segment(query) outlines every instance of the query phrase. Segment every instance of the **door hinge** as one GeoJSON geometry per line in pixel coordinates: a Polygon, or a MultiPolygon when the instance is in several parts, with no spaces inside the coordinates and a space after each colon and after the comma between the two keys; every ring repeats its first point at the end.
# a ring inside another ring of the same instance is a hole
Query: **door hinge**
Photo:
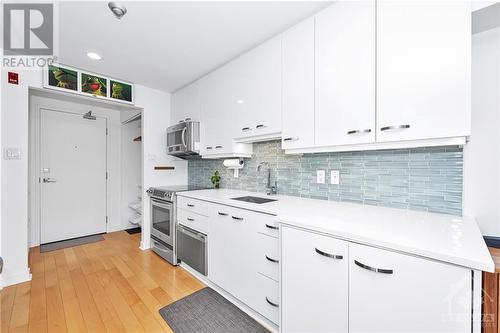
{"type": "Polygon", "coordinates": [[[106,216],[106,225],[108,222],[108,216],[106,216]]]}
{"type": "Polygon", "coordinates": [[[106,135],[110,134],[109,133],[108,128],[106,128],[106,135]]]}
{"type": "Polygon", "coordinates": [[[109,176],[108,172],[106,172],[106,180],[108,180],[109,176]]]}

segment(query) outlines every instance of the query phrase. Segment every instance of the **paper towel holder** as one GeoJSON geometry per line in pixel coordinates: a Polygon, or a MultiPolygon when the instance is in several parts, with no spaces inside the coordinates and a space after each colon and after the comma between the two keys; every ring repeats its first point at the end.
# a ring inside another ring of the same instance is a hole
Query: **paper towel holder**
{"type": "Polygon", "coordinates": [[[233,159],[227,159],[223,161],[223,164],[226,168],[234,171],[234,178],[238,178],[239,176],[239,170],[243,168],[244,164],[244,163],[243,159],[237,158],[233,159]]]}

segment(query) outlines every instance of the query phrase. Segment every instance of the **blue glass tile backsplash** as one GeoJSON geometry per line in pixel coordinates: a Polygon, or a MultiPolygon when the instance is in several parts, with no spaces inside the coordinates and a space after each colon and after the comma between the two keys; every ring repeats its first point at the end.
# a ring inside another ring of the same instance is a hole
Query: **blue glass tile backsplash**
{"type": "Polygon", "coordinates": [[[255,143],[253,148],[254,154],[251,159],[245,159],[245,165],[239,174],[239,178],[233,178],[233,171],[223,167],[222,160],[189,160],[188,165],[189,184],[211,187],[210,177],[216,169],[221,173],[221,188],[226,188],[262,192],[266,192],[267,172],[258,172],[257,167],[260,162],[269,162],[271,167],[271,181],[278,183],[278,194],[320,199],[350,202],[458,215],[462,215],[463,153],[461,147],[455,146],[389,150],[292,155],[285,155],[279,140],[260,143],[255,143]],[[340,170],[340,185],[330,184],[330,170],[340,170]],[[326,184],[316,184],[316,170],[326,170],[326,184]]]}

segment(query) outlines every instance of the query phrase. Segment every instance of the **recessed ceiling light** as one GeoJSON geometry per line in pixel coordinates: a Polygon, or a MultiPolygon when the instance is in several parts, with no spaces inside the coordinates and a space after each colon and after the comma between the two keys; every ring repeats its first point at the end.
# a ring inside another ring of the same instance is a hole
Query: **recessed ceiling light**
{"type": "Polygon", "coordinates": [[[89,52],[88,51],[87,56],[90,58],[94,60],[100,60],[103,58],[100,55],[94,52],[89,52]]]}
{"type": "Polygon", "coordinates": [[[235,103],[239,104],[243,104],[244,102],[244,100],[239,99],[235,101],[237,102],[235,103]]]}

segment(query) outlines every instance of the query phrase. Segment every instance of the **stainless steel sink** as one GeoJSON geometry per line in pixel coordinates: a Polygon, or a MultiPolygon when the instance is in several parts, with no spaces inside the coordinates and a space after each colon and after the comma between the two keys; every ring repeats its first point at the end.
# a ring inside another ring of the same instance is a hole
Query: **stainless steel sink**
{"type": "Polygon", "coordinates": [[[277,201],[276,199],[271,199],[259,197],[249,196],[244,196],[242,197],[238,197],[232,198],[230,199],[235,200],[247,202],[251,203],[260,204],[277,201]]]}

